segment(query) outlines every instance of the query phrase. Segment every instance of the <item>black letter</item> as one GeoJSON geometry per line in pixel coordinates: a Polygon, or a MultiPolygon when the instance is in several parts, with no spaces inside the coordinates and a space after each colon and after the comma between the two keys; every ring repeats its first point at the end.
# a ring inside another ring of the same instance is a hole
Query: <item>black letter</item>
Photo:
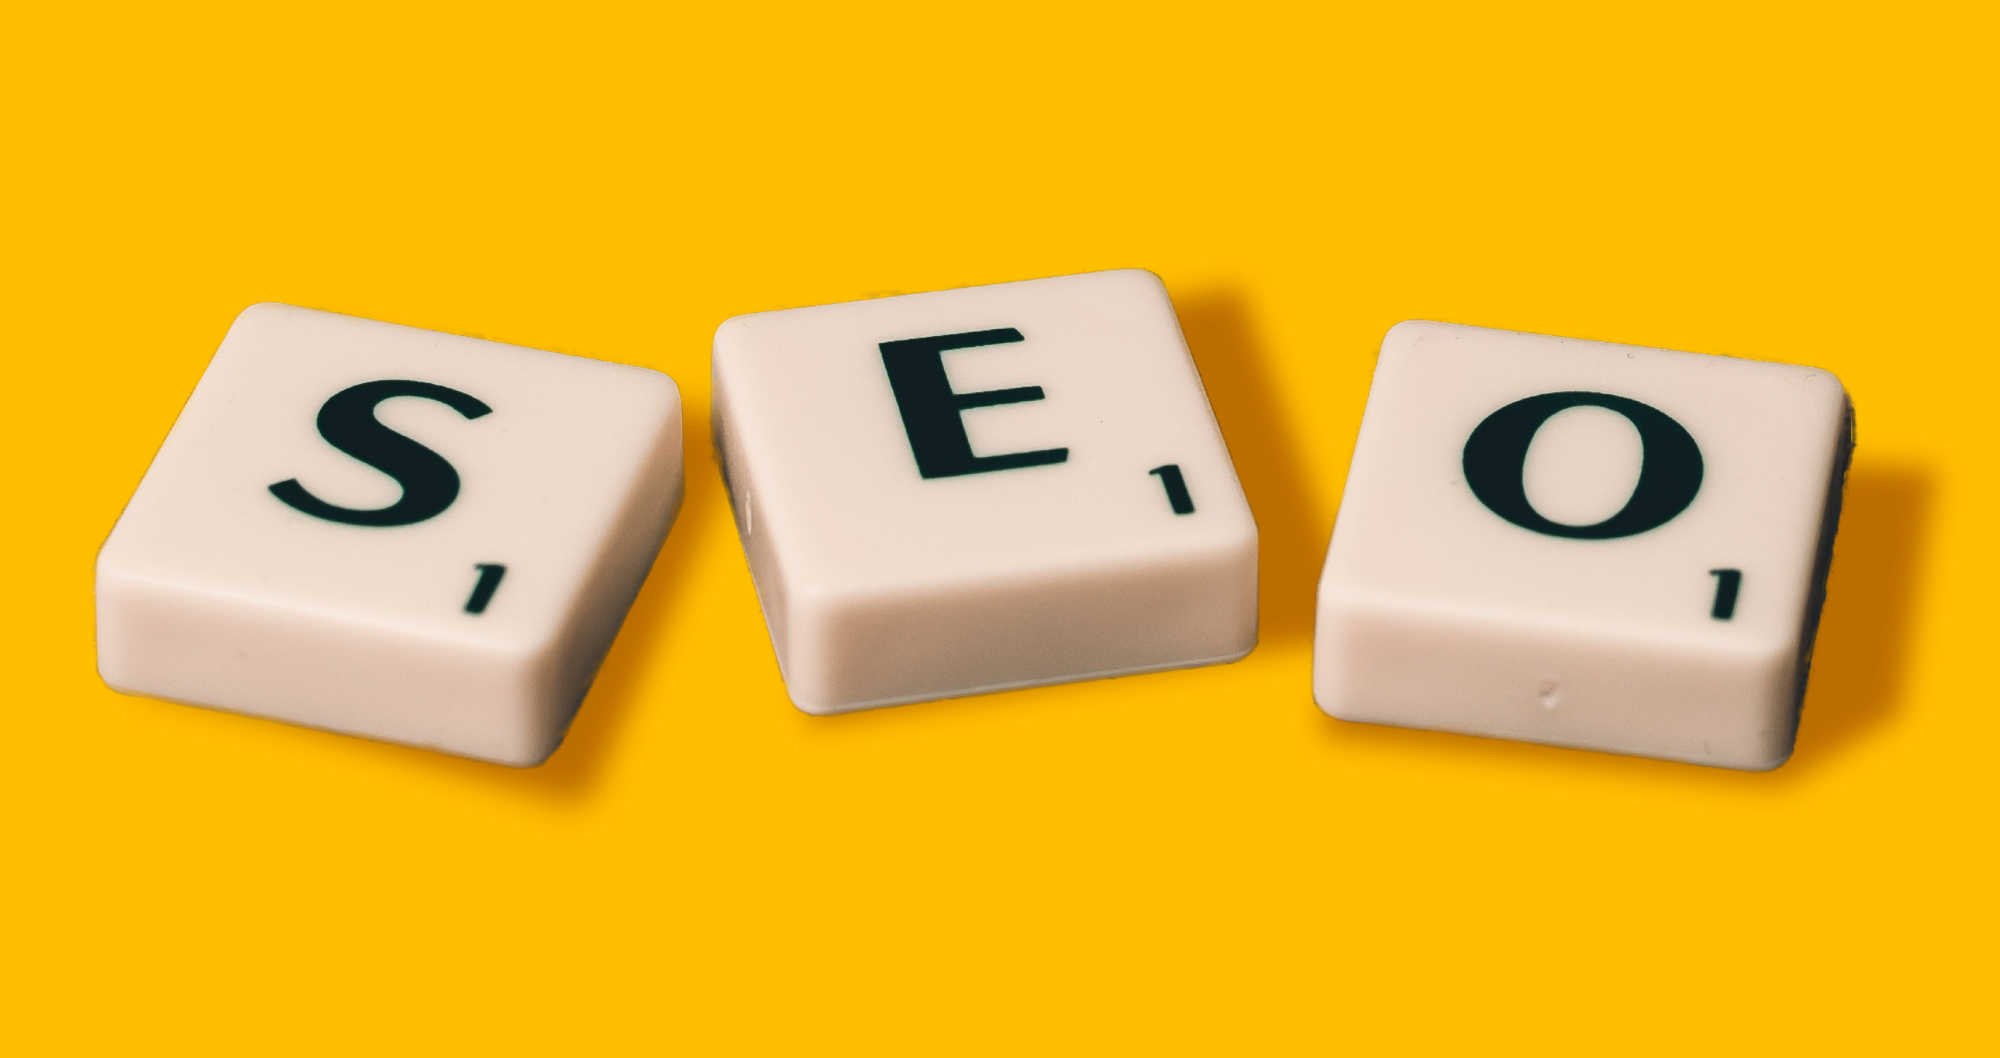
{"type": "Polygon", "coordinates": [[[1619,396],[1586,392],[1555,392],[1518,400],[1489,415],[1472,433],[1463,450],[1463,467],[1468,487],[1490,510],[1517,526],[1554,536],[1581,539],[1613,539],[1645,532],[1667,523],[1692,503],[1703,478],[1703,461],[1697,443],[1677,421],[1647,404],[1619,396]],[[1577,526],[1553,522],[1534,510],[1525,493],[1523,474],[1528,449],[1538,429],[1557,412],[1577,406],[1598,406],[1622,414],[1636,427],[1642,442],[1642,466],[1634,491],[1624,507],[1609,518],[1593,525],[1577,526]]]}
{"type": "Polygon", "coordinates": [[[971,393],[953,392],[940,355],[946,351],[1024,341],[1020,332],[1012,327],[991,330],[885,342],[878,345],[921,477],[930,479],[1066,462],[1067,447],[991,456],[974,456],[961,416],[963,410],[1044,399],[1044,392],[1039,385],[971,393]]]}
{"type": "Polygon", "coordinates": [[[384,426],[374,416],[376,405],[393,397],[420,397],[444,403],[468,419],[484,416],[493,409],[463,392],[431,383],[402,380],[383,380],[357,384],[330,397],[318,412],[317,425],[321,435],[331,446],[395,479],[404,491],[400,499],[388,507],[376,509],[354,509],[329,504],[312,495],[294,478],[269,486],[274,496],[303,513],[334,522],[359,526],[392,527],[417,523],[440,514],[454,502],[460,487],[459,477],[449,462],[428,448],[384,426]]]}

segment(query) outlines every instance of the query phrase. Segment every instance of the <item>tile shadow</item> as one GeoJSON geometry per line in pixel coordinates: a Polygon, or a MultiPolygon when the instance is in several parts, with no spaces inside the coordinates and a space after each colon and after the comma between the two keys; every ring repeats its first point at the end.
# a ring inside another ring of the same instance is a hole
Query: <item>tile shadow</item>
{"type": "Polygon", "coordinates": [[[1857,459],[1848,480],[1794,757],[1780,772],[1806,771],[1836,757],[1841,749],[1883,723],[1898,705],[1902,692],[1935,485],[1927,470],[1915,466],[1870,464],[1857,459]]]}
{"type": "Polygon", "coordinates": [[[1279,415],[1272,376],[1242,298],[1231,291],[1206,291],[1174,299],[1181,325],[1259,528],[1260,644],[1308,640],[1312,633],[1316,584],[1329,529],[1323,524],[1292,436],[1279,415]]]}
{"type": "Polygon", "coordinates": [[[683,616],[681,588],[716,521],[709,513],[722,504],[720,480],[709,469],[708,421],[689,414],[684,425],[685,494],[681,510],[563,742],[543,765],[519,769],[419,750],[407,751],[424,762],[476,781],[557,800],[576,800],[587,796],[601,772],[610,747],[616,742],[654,666],[660,662],[656,645],[668,639],[672,622],[683,616]]]}
{"type": "Polygon", "coordinates": [[[546,790],[574,795],[582,793],[599,770],[607,749],[617,738],[659,656],[654,646],[666,638],[689,567],[702,552],[701,542],[716,525],[709,513],[725,505],[718,476],[710,471],[709,424],[705,416],[686,418],[684,464],[686,490],[682,510],[565,740],[545,764],[521,774],[546,790]]]}

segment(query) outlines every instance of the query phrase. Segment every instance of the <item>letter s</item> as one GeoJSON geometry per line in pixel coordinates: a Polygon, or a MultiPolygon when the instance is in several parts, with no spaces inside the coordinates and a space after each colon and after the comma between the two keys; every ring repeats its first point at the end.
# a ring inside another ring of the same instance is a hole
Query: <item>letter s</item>
{"type": "Polygon", "coordinates": [[[360,526],[393,527],[418,523],[442,513],[457,499],[461,479],[450,463],[431,449],[387,427],[374,417],[376,406],[394,397],[419,397],[443,403],[470,420],[489,414],[492,408],[470,395],[441,385],[410,380],[381,380],[358,384],[336,393],[323,404],[316,419],[319,433],[331,446],[391,477],[402,487],[403,494],[395,503],[379,509],[355,509],[330,504],[311,494],[294,478],[268,486],[272,495],[305,514],[337,523],[360,526]]]}

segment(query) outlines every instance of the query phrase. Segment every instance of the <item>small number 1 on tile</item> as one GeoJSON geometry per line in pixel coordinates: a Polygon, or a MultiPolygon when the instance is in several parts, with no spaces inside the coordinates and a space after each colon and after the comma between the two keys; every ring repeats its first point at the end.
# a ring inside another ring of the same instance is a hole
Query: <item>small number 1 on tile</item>
{"type": "Polygon", "coordinates": [[[1159,476],[1167,495],[1171,508],[1176,515],[1184,515],[1192,513],[1195,508],[1177,464],[1167,464],[1153,469],[1148,473],[1159,476]]]}
{"type": "Polygon", "coordinates": [[[1709,572],[1717,578],[1717,585],[1712,610],[1712,617],[1717,620],[1730,620],[1733,616],[1742,579],[1742,571],[1735,569],[1716,569],[1709,572]]]}
{"type": "Polygon", "coordinates": [[[465,612],[472,614],[479,614],[484,612],[496,591],[506,571],[505,565],[481,563],[474,566],[479,572],[479,578],[465,606],[465,612]]]}

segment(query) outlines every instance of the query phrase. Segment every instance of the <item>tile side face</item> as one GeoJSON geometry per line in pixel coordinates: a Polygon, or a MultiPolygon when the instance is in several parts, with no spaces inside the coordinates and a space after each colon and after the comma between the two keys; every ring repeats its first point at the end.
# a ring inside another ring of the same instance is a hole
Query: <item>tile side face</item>
{"type": "Polygon", "coordinates": [[[719,438],[736,514],[788,686],[802,709],[826,712],[1240,655],[1253,644],[1255,527],[1164,289],[1152,274],[1126,270],[740,316],[719,328],[714,349],[719,438]],[[1151,577],[1172,601],[1164,613],[1132,592],[1151,577]]]}
{"type": "Polygon", "coordinates": [[[1829,527],[1828,491],[1851,443],[1851,411],[1837,379],[1817,369],[1433,323],[1404,323],[1386,336],[1321,583],[1315,667],[1315,698],[1333,715],[1744,767],[1773,767],[1788,754],[1797,701],[1795,671],[1810,608],[1825,570],[1815,561],[1829,527]]]}
{"type": "Polygon", "coordinates": [[[677,510],[682,492],[679,390],[657,372],[287,306],[259,305],[245,311],[234,324],[99,555],[100,670],[119,689],[519,764],[534,763],[554,748],[677,510]]]}

